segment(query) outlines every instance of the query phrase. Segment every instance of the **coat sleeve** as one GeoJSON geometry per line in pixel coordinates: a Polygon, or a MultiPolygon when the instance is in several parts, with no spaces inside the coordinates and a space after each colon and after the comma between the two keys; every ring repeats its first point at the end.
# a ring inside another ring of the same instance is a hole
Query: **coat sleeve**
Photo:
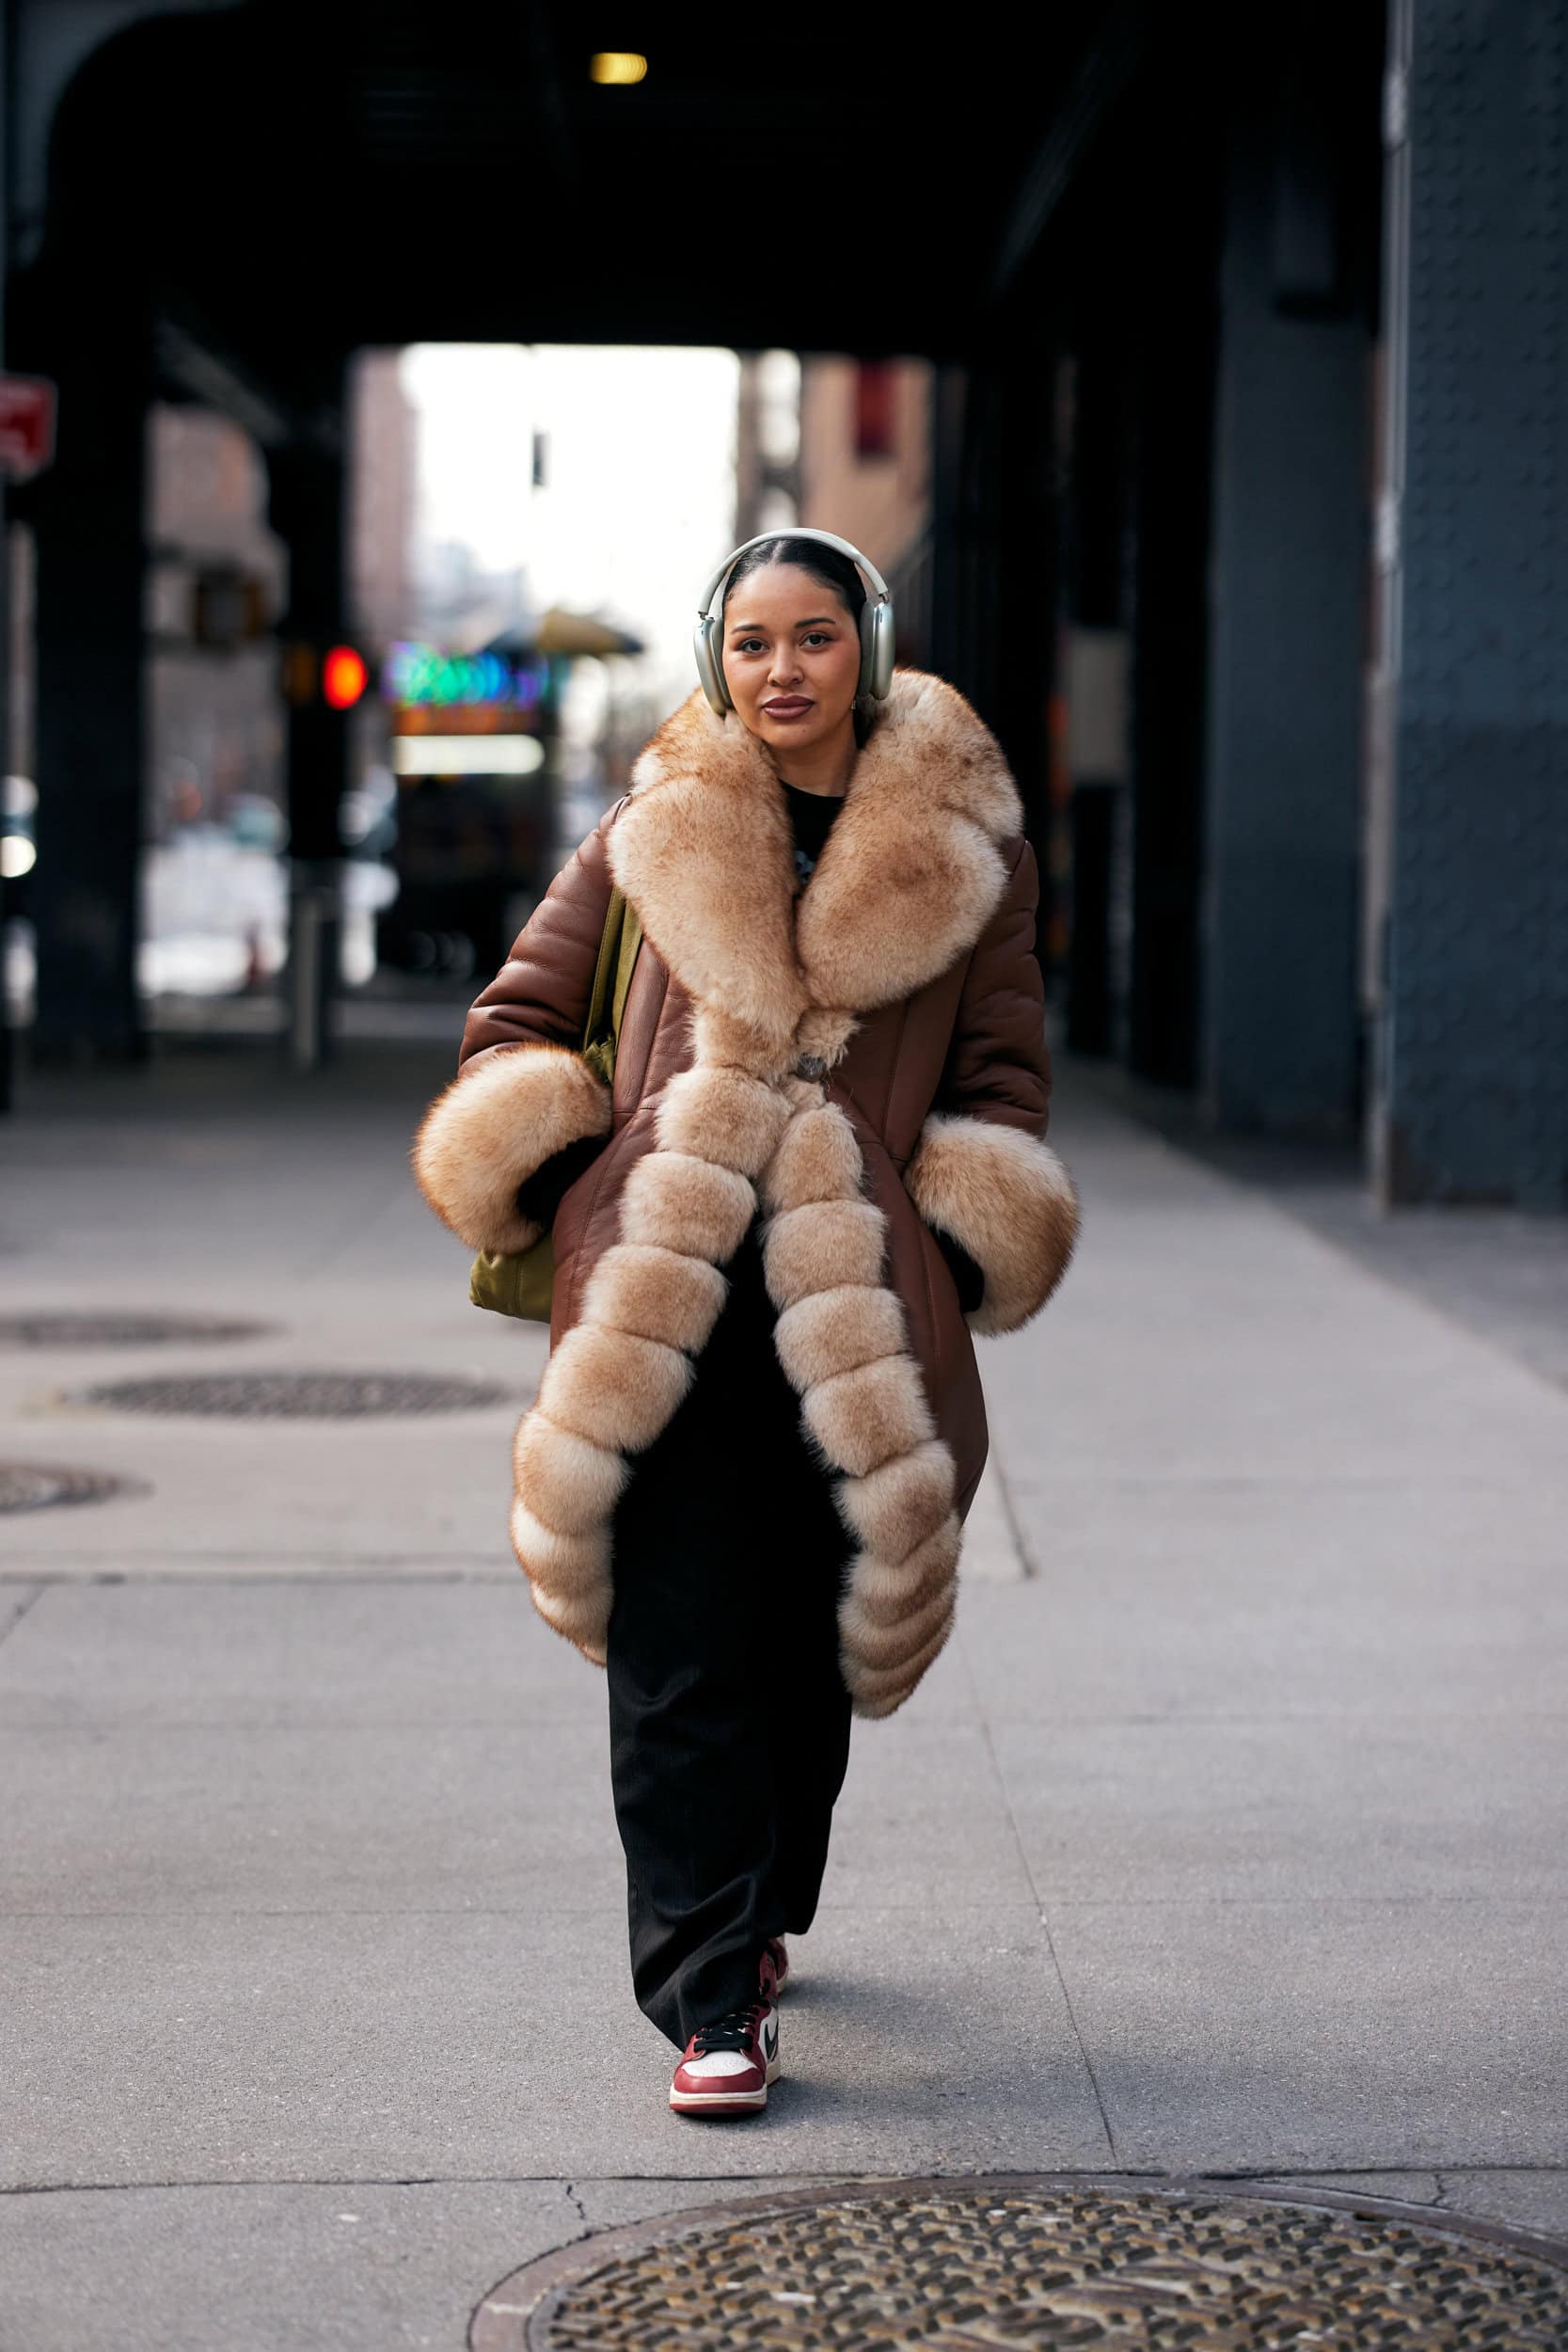
{"type": "Polygon", "coordinates": [[[417,1133],[412,1152],[415,1179],[435,1214],[471,1248],[512,1252],[529,1248],[547,1229],[560,1185],[550,1172],[570,1174],[610,1128],[611,1091],[581,1057],[580,1047],[611,887],[605,844],[609,817],[569,859],[515,943],[507,961],[472,1006],[465,1027],[457,1077],[431,1105],[417,1133]]]}
{"type": "Polygon", "coordinates": [[[906,1171],[907,1187],[926,1222],[969,1255],[984,1277],[984,1293],[966,1317],[977,1332],[997,1333],[1018,1328],[1040,1310],[1062,1278],[1075,1245],[1079,1222],[1078,1200],[1069,1171],[1046,1138],[1053,1079],[1043,1026],[1043,979],[1033,949],[1039,884],[1033,850],[1022,840],[1007,846],[1008,880],[989,926],[971,955],[940,1090],[906,1171]]]}

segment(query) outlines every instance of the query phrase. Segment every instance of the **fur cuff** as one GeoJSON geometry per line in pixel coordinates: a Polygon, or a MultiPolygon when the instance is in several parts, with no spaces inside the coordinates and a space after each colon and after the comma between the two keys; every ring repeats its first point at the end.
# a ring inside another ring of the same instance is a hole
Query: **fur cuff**
{"type": "Polygon", "coordinates": [[[927,1120],[904,1182],[925,1222],[950,1234],[975,1261],[985,1275],[985,1297],[966,1320],[978,1333],[1002,1334],[1025,1324],[1046,1302],[1066,1270],[1077,1238],[1080,1211],[1070,1176],[1053,1147],[1017,1128],[973,1117],[933,1115],[927,1120]]]}
{"type": "Polygon", "coordinates": [[[431,1105],[416,1136],[412,1156],[416,1181],[435,1214],[470,1248],[507,1252],[526,1250],[541,1238],[542,1228],[518,1211],[517,1188],[568,1144],[608,1134],[611,1121],[611,1092],[578,1054],[550,1044],[499,1047],[461,1073],[431,1105]]]}

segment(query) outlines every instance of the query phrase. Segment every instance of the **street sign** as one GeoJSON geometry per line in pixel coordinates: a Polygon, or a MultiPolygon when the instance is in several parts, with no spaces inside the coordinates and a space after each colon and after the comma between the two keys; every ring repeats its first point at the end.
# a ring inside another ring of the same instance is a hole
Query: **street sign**
{"type": "Polygon", "coordinates": [[[13,481],[26,481],[48,466],[54,456],[57,388],[49,379],[0,374],[0,473],[13,481]]]}

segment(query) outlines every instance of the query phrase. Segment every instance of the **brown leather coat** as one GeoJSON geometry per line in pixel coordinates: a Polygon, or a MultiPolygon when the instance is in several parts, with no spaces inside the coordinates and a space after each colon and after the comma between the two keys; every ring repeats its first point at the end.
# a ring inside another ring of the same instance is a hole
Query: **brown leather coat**
{"type": "Polygon", "coordinates": [[[1033,939],[1037,881],[1015,791],[993,739],[954,689],[904,670],[858,759],[846,803],[803,895],[797,890],[784,803],[763,748],[695,696],[654,738],[622,802],[569,860],[467,1020],[459,1078],[426,1116],[415,1165],[431,1205],[473,1247],[520,1248],[533,1237],[517,1189],[555,1152],[592,1136],[605,1140],[556,1209],[552,1354],[538,1401],[518,1430],[514,1540],[542,1611],[590,1656],[602,1661],[615,1502],[626,1465],[673,1413],[724,1295],[721,1268],[761,1207],[778,1347],[860,1547],[840,1617],[843,1668],[861,1713],[885,1714],[911,1692],[950,1629],[960,1525],[987,1457],[985,1410],[970,1330],[1011,1330],[1041,1306],[1068,1263],[1078,1226],[1073,1186],[1045,1137],[1051,1083],[1033,939]],[[621,1025],[611,1099],[578,1055],[612,877],[639,912],[645,937],[621,1025]],[[933,1227],[958,1239],[985,1273],[985,1297],[966,1320],[933,1227]]]}

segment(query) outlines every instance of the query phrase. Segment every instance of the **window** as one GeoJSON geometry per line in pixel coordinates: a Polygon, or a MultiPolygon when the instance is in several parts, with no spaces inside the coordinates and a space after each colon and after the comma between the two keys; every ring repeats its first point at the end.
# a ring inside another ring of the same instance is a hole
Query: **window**
{"type": "Polygon", "coordinates": [[[891,458],[895,454],[895,409],[896,377],[895,364],[890,361],[859,361],[855,382],[855,454],[858,461],[891,458]]]}

